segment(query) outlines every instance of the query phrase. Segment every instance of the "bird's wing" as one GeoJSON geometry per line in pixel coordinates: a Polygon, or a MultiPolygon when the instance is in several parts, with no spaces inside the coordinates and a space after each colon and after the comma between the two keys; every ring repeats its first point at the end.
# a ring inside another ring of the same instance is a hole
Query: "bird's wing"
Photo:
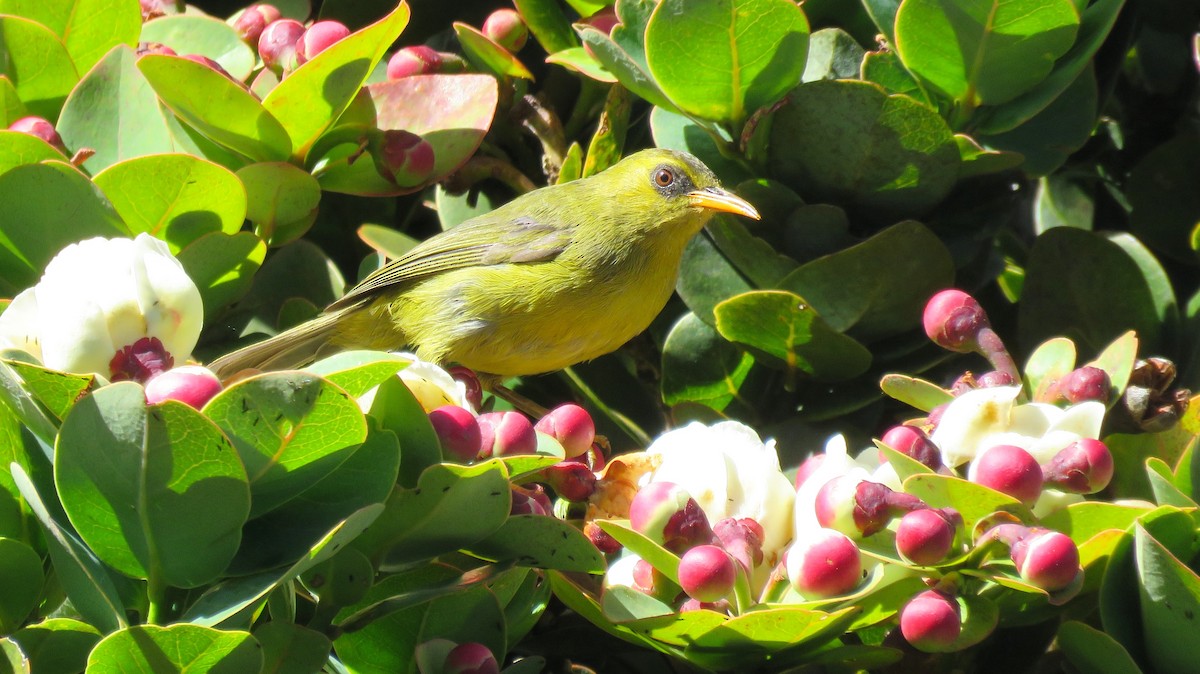
{"type": "Polygon", "coordinates": [[[369,296],[396,285],[452,270],[476,266],[487,266],[508,263],[527,263],[554,260],[571,242],[577,228],[573,225],[548,225],[528,217],[518,217],[509,227],[498,228],[494,219],[485,216],[453,228],[426,241],[373,273],[328,307],[330,311],[356,304],[369,296]]]}

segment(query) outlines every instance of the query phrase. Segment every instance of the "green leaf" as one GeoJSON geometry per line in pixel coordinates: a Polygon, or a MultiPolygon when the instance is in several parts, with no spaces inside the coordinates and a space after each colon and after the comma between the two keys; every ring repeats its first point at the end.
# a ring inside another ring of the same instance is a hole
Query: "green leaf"
{"type": "Polygon", "coordinates": [[[881,380],[881,388],[885,394],[899,401],[903,402],[924,412],[928,412],[941,404],[950,402],[953,398],[950,392],[930,382],[921,379],[895,374],[887,374],[881,380]]]}
{"type": "Polygon", "coordinates": [[[1000,134],[978,137],[981,142],[990,147],[1021,154],[1026,158],[1021,167],[1027,174],[1035,176],[1047,175],[1065,163],[1067,158],[1087,142],[1097,122],[1099,91],[1093,69],[1088,67],[1056,98],[1040,111],[1018,127],[1000,134]]]}
{"type": "Polygon", "coordinates": [[[598,60],[582,47],[572,47],[552,54],[546,58],[546,62],[562,66],[575,71],[599,82],[614,83],[618,81],[598,60]]]}
{"type": "Polygon", "coordinates": [[[738,129],[755,110],[775,103],[800,79],[807,56],[809,27],[804,14],[796,4],[787,0],[717,0],[698,4],[680,0],[664,0],[653,13],[646,30],[646,58],[653,77],[670,100],[686,113],[704,119],[730,124],[738,129]]]}
{"type": "Polygon", "coordinates": [[[896,15],[895,47],[908,68],[952,99],[971,107],[1004,103],[1031,89],[1049,74],[1056,59],[1066,53],[1074,42],[1079,26],[1079,14],[1072,0],[905,0],[896,15]]]}
{"type": "Polygon", "coordinates": [[[332,643],[324,634],[296,624],[274,620],[256,628],[252,634],[262,647],[264,659],[264,671],[282,674],[300,674],[319,671],[329,658],[332,643]]]}
{"type": "Polygon", "coordinates": [[[122,46],[109,52],[82,79],[66,99],[57,127],[67,147],[77,149],[87,147],[96,152],[84,165],[93,175],[120,161],[141,156],[175,151],[177,147],[153,89],[136,65],[137,57],[130,47],[122,46]]]}
{"type": "MultiPolygon", "coordinates": [[[[263,100],[262,107],[281,123],[291,141],[291,153],[294,158],[302,160],[312,145],[322,133],[333,125],[350,104],[386,50],[399,36],[409,21],[409,6],[402,3],[383,19],[338,41],[298,68],[276,86],[263,100]]],[[[271,158],[284,161],[287,156],[271,158]]]]}
{"type": "Polygon", "coordinates": [[[189,14],[178,14],[159,17],[145,23],[141,29],[140,42],[162,43],[181,55],[201,55],[217,61],[235,80],[245,81],[254,69],[257,56],[238,35],[231,25],[214,17],[189,14]]]}
{"type": "Polygon", "coordinates": [[[380,384],[372,401],[369,413],[372,417],[379,420],[384,428],[390,430],[396,434],[403,449],[403,459],[399,476],[399,484],[406,487],[415,487],[425,469],[436,464],[442,460],[440,444],[426,413],[407,386],[397,377],[389,377],[380,384]]]}
{"type": "Polygon", "coordinates": [[[128,236],[129,232],[100,190],[77,169],[65,163],[49,162],[16,167],[0,176],[0,202],[6,205],[0,212],[0,295],[13,296],[20,290],[35,284],[49,260],[68,244],[96,236],[113,237],[128,236]]]}
{"type": "Polygon", "coordinates": [[[860,65],[866,52],[850,34],[840,28],[833,27],[819,30],[811,34],[806,66],[800,81],[808,82],[824,79],[857,79],[860,73],[860,65]]]}
{"type": "Polygon", "coordinates": [[[479,70],[503,78],[519,78],[533,80],[533,76],[525,66],[509,51],[487,37],[477,29],[463,22],[453,22],[453,29],[461,47],[468,60],[479,70]]]}
{"type": "Polygon", "coordinates": [[[1016,152],[984,149],[971,137],[961,134],[955,134],[955,140],[958,145],[962,162],[959,175],[960,180],[978,176],[1003,172],[1019,167],[1024,161],[1024,156],[1016,152]]]}
{"type": "Polygon", "coordinates": [[[632,101],[629,91],[623,87],[615,86],[609,88],[604,107],[589,145],[582,171],[582,176],[587,177],[603,171],[615,164],[622,158],[626,137],[630,124],[630,116],[632,101]]]}
{"type": "Polygon", "coordinates": [[[216,143],[259,161],[284,161],[292,155],[292,143],[285,128],[251,93],[226,77],[202,64],[175,56],[149,54],[137,59],[137,66],[166,105],[185,122],[216,143]]]}
{"type": "Polygon", "coordinates": [[[122,45],[135,48],[142,25],[139,8],[119,0],[3,0],[0,4],[0,14],[10,14],[33,20],[49,29],[62,40],[78,72],[87,72],[115,46],[122,45]]]}
{"type": "Polygon", "coordinates": [[[8,538],[0,538],[0,577],[4,577],[4,583],[0,584],[0,634],[11,634],[23,625],[29,615],[38,604],[45,580],[41,559],[35,551],[23,542],[8,538]]]}
{"type": "Polygon", "coordinates": [[[1157,671],[1188,671],[1200,656],[1200,630],[1194,618],[1200,611],[1200,577],[1140,525],[1135,525],[1134,533],[1143,625],[1142,632],[1148,659],[1157,671]]]}
{"type": "Polygon", "coordinates": [[[31,113],[55,122],[66,96],[79,80],[78,71],[62,41],[49,29],[37,22],[15,16],[0,16],[0,75],[6,76],[12,81],[21,100],[31,113]]]}
{"type": "Polygon", "coordinates": [[[970,531],[978,520],[997,511],[1003,511],[1015,514],[1023,521],[1030,521],[1032,515],[1025,506],[1012,497],[984,486],[956,477],[933,474],[922,474],[911,477],[904,481],[904,491],[920,498],[933,508],[953,507],[964,517],[964,530],[970,531]]]}
{"type": "Polygon", "coordinates": [[[216,231],[231,235],[240,230],[246,216],[246,193],[236,175],[219,165],[187,154],[159,154],[126,160],[110,166],[95,176],[94,182],[106,195],[133,234],[145,232],[168,243],[173,253],[177,252],[202,236],[216,231]]]}
{"type": "Polygon", "coordinates": [[[722,154],[711,134],[696,122],[682,115],[655,105],[650,114],[650,128],[657,147],[689,152],[697,157],[717,175],[725,185],[735,185],[752,177],[750,172],[745,165],[722,154]]]}
{"type": "Polygon", "coordinates": [[[363,395],[408,366],[413,361],[400,355],[375,351],[353,350],[341,352],[318,361],[305,367],[306,371],[320,375],[325,379],[347,391],[351,396],[358,397],[363,395]]]}
{"type": "Polygon", "coordinates": [[[179,587],[197,587],[217,577],[234,555],[249,508],[249,492],[243,467],[216,426],[187,405],[172,401],[147,408],[142,387],[126,382],[105,387],[78,402],[64,421],[55,450],[55,484],[71,522],[99,557],[123,573],[138,578],[151,578],[179,587]]]}
{"type": "Polygon", "coordinates": [[[1025,349],[1056,335],[1068,336],[1087,351],[1098,351],[1127,330],[1134,329],[1147,352],[1158,351],[1163,337],[1163,317],[1156,307],[1155,295],[1137,262],[1118,245],[1097,234],[1072,228],[1054,228],[1037,238],[1027,262],[1025,288],[1019,307],[1019,341],[1025,349]]]}
{"type": "MultiPolygon", "coordinates": [[[[19,166],[27,164],[33,164],[46,160],[57,160],[62,161],[67,159],[63,154],[41,139],[25,133],[3,129],[0,133],[0,174],[19,166]]],[[[6,81],[1,77],[0,81],[6,81]]]]}
{"type": "Polygon", "coordinates": [[[927,300],[937,291],[953,284],[955,269],[950,253],[935,234],[918,221],[905,221],[888,228],[861,243],[803,265],[779,282],[778,287],[795,293],[805,298],[833,330],[849,334],[863,341],[872,341],[910,329],[919,323],[927,300]]]}
{"type": "Polygon", "coordinates": [[[853,208],[874,221],[890,221],[922,213],[941,201],[955,184],[961,158],[951,130],[937,113],[905,95],[888,95],[880,86],[866,82],[844,81],[821,81],[800,85],[788,95],[787,103],[775,114],[770,129],[769,164],[774,176],[797,191],[807,202],[829,202],[853,208]]]}
{"type": "Polygon", "coordinates": [[[1068,176],[1056,175],[1045,176],[1038,181],[1034,212],[1036,231],[1040,233],[1057,226],[1071,226],[1088,230],[1092,229],[1095,211],[1094,199],[1087,188],[1068,176]]]}
{"type": "Polygon", "coordinates": [[[1084,623],[1072,620],[1060,625],[1057,635],[1057,643],[1060,650],[1074,667],[1080,671],[1096,672],[1098,674],[1143,674],[1128,652],[1111,636],[1084,623]]]}
{"type": "Polygon", "coordinates": [[[84,670],[89,653],[103,636],[94,626],[71,618],[50,618],[28,626],[14,633],[10,638],[20,646],[30,663],[31,670],[46,674],[70,674],[84,670]]]}
{"type": "Polygon", "coordinates": [[[1116,339],[1103,350],[1089,365],[1103,369],[1109,376],[1113,392],[1123,392],[1128,384],[1137,358],[1138,346],[1137,334],[1133,331],[1128,331],[1116,339]]]}
{"type": "Polygon", "coordinates": [[[6,76],[0,75],[0,120],[5,128],[13,122],[27,115],[27,111],[10,79],[6,76]]]}
{"type": "Polygon", "coordinates": [[[605,561],[594,544],[575,527],[557,518],[540,515],[518,515],[509,517],[492,535],[467,546],[467,551],[475,556],[494,561],[514,560],[522,566],[597,574],[603,573],[606,567],[605,561]]]}
{"type": "Polygon", "coordinates": [[[1048,401],[1051,397],[1051,392],[1061,378],[1075,369],[1076,357],[1076,349],[1073,341],[1064,337],[1054,337],[1037,346],[1029,357],[1024,369],[1025,385],[1034,401],[1048,401]]]}
{"type": "Polygon", "coordinates": [[[94,649],[88,659],[87,671],[91,674],[122,674],[126,672],[187,672],[191,674],[241,674],[260,671],[263,665],[262,648],[248,632],[218,630],[189,624],[177,624],[166,627],[144,625],[129,627],[106,636],[94,649]]]}
{"type": "Polygon", "coordinates": [[[301,495],[352,456],[367,437],[366,422],[356,402],[344,391],[312,374],[291,371],[263,374],[240,381],[220,393],[205,406],[204,411],[229,437],[246,467],[252,497],[251,518],[258,517],[301,495]]]}
{"type": "Polygon", "coordinates": [[[868,51],[864,56],[860,67],[859,78],[879,85],[889,94],[904,94],[930,107],[934,107],[918,81],[904,66],[895,51],[868,51]]]}
{"type": "Polygon", "coordinates": [[[237,170],[237,176],[242,182],[246,196],[246,216],[253,224],[257,235],[271,246],[276,247],[289,243],[306,233],[316,219],[321,195],[320,185],[312,175],[300,168],[283,162],[253,164],[237,170]]]}
{"type": "Polygon", "coordinates": [[[757,291],[736,296],[717,305],[715,312],[717,330],[727,339],[746,346],[783,367],[792,376],[799,371],[819,379],[846,380],[866,371],[871,361],[871,354],[858,342],[833,330],[816,311],[801,297],[785,291],[757,291]]]}
{"type": "Polygon", "coordinates": [[[1190,240],[1192,232],[1200,218],[1200,195],[1190,188],[1185,179],[1189,171],[1200,171],[1200,134],[1185,133],[1176,136],[1152,149],[1132,168],[1124,191],[1132,208],[1129,218],[1132,232],[1146,244],[1165,256],[1191,264],[1196,263],[1196,251],[1190,240]]]}
{"type": "Polygon", "coordinates": [[[560,4],[554,0],[514,0],[514,5],[528,26],[530,31],[546,52],[551,54],[579,45],[560,4]]]}
{"type": "Polygon", "coordinates": [[[49,369],[36,365],[8,359],[4,361],[18,374],[24,388],[53,415],[62,419],[74,404],[95,382],[96,376],[92,374],[72,374],[49,369]]]}
{"type": "MultiPolygon", "coordinates": [[[[638,47],[632,55],[625,46],[597,29],[589,26],[577,28],[582,40],[605,71],[633,93],[660,109],[676,112],[677,108],[662,90],[659,84],[649,72],[644,60],[644,52],[639,41],[638,47]]],[[[621,28],[614,29],[614,34],[621,28]]]]}
{"type": "Polygon", "coordinates": [[[1152,509],[1149,505],[1121,504],[1098,501],[1085,501],[1068,505],[1051,513],[1041,520],[1041,524],[1070,536],[1077,544],[1081,544],[1105,531],[1114,530],[1125,531],[1140,517],[1152,509]]]}
{"type": "Polygon", "coordinates": [[[666,549],[659,543],[632,528],[628,520],[593,520],[601,529],[611,536],[623,546],[646,561],[673,583],[678,584],[678,578],[679,556],[666,549]]]}
{"type": "Polygon", "coordinates": [[[736,400],[741,400],[740,390],[754,363],[753,357],[723,339],[715,329],[702,321],[694,313],[688,312],[671,328],[663,347],[662,374],[662,397],[666,404],[675,405],[685,402],[699,402],[719,412],[736,400]]]}
{"type": "Polygon", "coordinates": [[[224,308],[242,297],[250,288],[256,272],[262,264],[266,254],[266,244],[252,233],[243,231],[231,235],[221,232],[214,232],[204,235],[187,245],[176,256],[200,291],[205,313],[206,322],[219,315],[224,308]]]}

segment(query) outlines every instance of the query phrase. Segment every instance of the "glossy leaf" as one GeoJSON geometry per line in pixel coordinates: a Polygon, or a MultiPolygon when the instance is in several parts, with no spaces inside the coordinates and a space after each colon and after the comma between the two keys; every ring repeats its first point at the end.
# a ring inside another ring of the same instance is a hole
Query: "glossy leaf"
{"type": "Polygon", "coordinates": [[[440,444],[426,413],[407,386],[397,377],[389,377],[377,387],[368,414],[380,421],[384,429],[390,430],[396,434],[403,449],[403,459],[398,480],[399,484],[406,487],[415,487],[424,471],[442,460],[440,444]]]}
{"type": "Polygon", "coordinates": [[[16,361],[7,361],[12,370],[19,376],[23,387],[52,414],[61,420],[74,404],[96,382],[96,374],[72,374],[49,369],[33,364],[16,361]]]}
{"type": "MultiPolygon", "coordinates": [[[[603,67],[604,71],[632,92],[652,104],[657,108],[665,109],[673,112],[677,110],[648,69],[639,36],[638,48],[631,53],[626,45],[618,43],[615,39],[592,27],[581,27],[577,29],[584,44],[591,49],[592,56],[603,67]]],[[[628,28],[631,32],[636,29],[628,28]]]]}
{"type": "Polygon", "coordinates": [[[1112,637],[1084,623],[1072,620],[1063,623],[1059,628],[1057,635],[1058,646],[1069,662],[1081,671],[1093,671],[1099,674],[1143,674],[1128,652],[1112,637]]]}
{"type": "Polygon", "coordinates": [[[240,541],[240,530],[249,508],[249,493],[243,467],[216,426],[188,406],[173,401],[147,408],[142,387],[131,383],[119,383],[103,388],[77,403],[63,423],[55,453],[55,483],[71,522],[96,554],[119,571],[138,578],[152,578],[179,587],[195,587],[214,579],[227,565],[240,541]]]}
{"type": "Polygon", "coordinates": [[[952,507],[959,511],[964,520],[965,530],[970,531],[977,521],[987,515],[1001,510],[1015,514],[1027,521],[1030,516],[1027,508],[1010,496],[975,483],[956,477],[933,474],[922,474],[911,477],[904,482],[904,491],[919,497],[931,507],[936,508],[952,507]]]}
{"type": "Polygon", "coordinates": [[[236,80],[245,81],[254,69],[257,56],[229,24],[214,17],[188,14],[166,15],[149,21],[142,26],[140,41],[159,43],[171,48],[179,55],[201,55],[216,61],[236,80]]]}
{"type": "Polygon", "coordinates": [[[663,346],[663,364],[662,389],[663,401],[670,406],[690,401],[702,403],[717,411],[722,411],[731,403],[740,398],[739,391],[755,361],[752,356],[724,340],[716,330],[689,311],[673,326],[663,346]]]}
{"type": "Polygon", "coordinates": [[[577,42],[560,4],[552,0],[514,0],[514,5],[528,26],[533,36],[543,47],[547,53],[555,53],[576,46],[577,42]]]}
{"type": "Polygon", "coordinates": [[[520,78],[534,80],[533,76],[525,66],[512,53],[489,38],[477,29],[463,22],[454,22],[453,30],[468,60],[480,70],[504,78],[520,78]]]}
{"type": "Polygon", "coordinates": [[[1186,186],[1185,178],[1191,171],[1200,170],[1200,135],[1186,133],[1174,137],[1152,149],[1132,168],[1126,188],[1126,194],[1132,207],[1130,222],[1132,232],[1157,252],[1169,257],[1191,263],[1196,261],[1196,252],[1189,239],[1200,215],[1200,196],[1186,186]]]}
{"type": "Polygon", "coordinates": [[[0,16],[0,75],[6,76],[14,85],[21,100],[31,113],[52,121],[57,120],[60,109],[67,95],[79,80],[79,72],[64,44],[57,35],[40,23],[16,16],[0,16]]]}
{"type": "Polygon", "coordinates": [[[297,624],[274,620],[254,629],[253,635],[262,647],[265,671],[287,674],[319,671],[328,659],[332,643],[324,634],[297,624]]]}
{"type": "Polygon", "coordinates": [[[904,375],[890,374],[884,376],[881,381],[881,388],[885,394],[899,401],[925,412],[930,411],[939,405],[950,402],[953,398],[950,392],[930,382],[904,375]]]}
{"type": "Polygon", "coordinates": [[[603,573],[606,567],[604,559],[593,543],[571,524],[553,517],[538,515],[516,515],[510,517],[491,535],[468,546],[468,551],[482,558],[495,561],[515,560],[520,565],[539,568],[597,574],[603,573]]]}
{"type": "Polygon", "coordinates": [[[1141,526],[1135,526],[1134,532],[1143,624],[1143,634],[1148,658],[1157,671],[1187,671],[1200,657],[1200,642],[1194,620],[1186,618],[1200,613],[1200,577],[1141,526]]]}
{"type": "Polygon", "coordinates": [[[0,538],[0,574],[6,581],[0,585],[0,634],[10,634],[18,629],[38,604],[45,579],[42,567],[42,560],[34,550],[21,541],[9,538],[0,538]]]}
{"type": "Polygon", "coordinates": [[[306,171],[286,162],[252,164],[237,171],[237,176],[243,184],[247,199],[246,216],[254,225],[256,234],[273,246],[277,247],[291,242],[306,233],[316,219],[322,190],[316,179],[306,171]]]}
{"type": "Polygon", "coordinates": [[[1045,401],[1051,399],[1051,393],[1058,380],[1075,369],[1076,357],[1075,344],[1069,338],[1057,337],[1048,340],[1036,347],[1029,357],[1024,369],[1025,383],[1032,399],[1036,401],[1045,401]]]}
{"type": "Polygon", "coordinates": [[[200,291],[206,318],[211,319],[227,306],[240,298],[249,290],[255,274],[262,264],[266,254],[266,244],[249,232],[242,231],[232,235],[221,232],[213,232],[202,236],[189,244],[178,253],[177,258],[200,291]]]}
{"type": "Polygon", "coordinates": [[[63,42],[79,74],[86,72],[116,45],[136,46],[142,23],[139,9],[130,3],[110,0],[4,0],[0,5],[0,13],[20,16],[37,22],[53,31],[63,42]]]}
{"type": "Polygon", "coordinates": [[[20,629],[10,637],[21,649],[28,659],[32,670],[49,674],[62,674],[83,671],[90,651],[100,641],[102,634],[92,625],[70,618],[49,618],[20,629]]]}
{"type": "Polygon", "coordinates": [[[650,128],[657,147],[690,152],[706,164],[722,181],[723,185],[732,186],[751,178],[752,174],[744,163],[732,159],[721,152],[710,133],[693,120],[664,108],[655,106],[650,114],[650,128]]]}
{"type": "Polygon", "coordinates": [[[87,671],[96,674],[119,674],[132,671],[185,671],[191,674],[230,674],[259,671],[264,663],[261,647],[248,632],[224,631],[188,624],[177,624],[166,627],[151,625],[133,626],[108,635],[98,644],[89,657],[87,671]]]}
{"type": "Polygon", "coordinates": [[[5,130],[0,130],[0,174],[18,166],[36,163],[46,160],[57,160],[61,161],[68,159],[59,151],[40,139],[24,133],[5,130]]]}
{"type": "Polygon", "coordinates": [[[1036,176],[1048,175],[1067,161],[1068,157],[1087,142],[1097,122],[1099,91],[1093,71],[1089,66],[1065,90],[1047,106],[1016,129],[994,136],[980,136],[980,141],[990,147],[1022,154],[1026,159],[1021,166],[1026,173],[1036,176]]]}

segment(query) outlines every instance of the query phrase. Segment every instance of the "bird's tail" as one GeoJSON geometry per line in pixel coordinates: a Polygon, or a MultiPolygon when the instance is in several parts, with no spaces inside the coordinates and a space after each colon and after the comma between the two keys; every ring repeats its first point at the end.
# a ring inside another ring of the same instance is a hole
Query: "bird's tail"
{"type": "Polygon", "coordinates": [[[238,349],[211,362],[207,367],[222,379],[249,368],[265,370],[295,368],[311,363],[329,343],[345,310],[323,314],[266,340],[238,349]]]}

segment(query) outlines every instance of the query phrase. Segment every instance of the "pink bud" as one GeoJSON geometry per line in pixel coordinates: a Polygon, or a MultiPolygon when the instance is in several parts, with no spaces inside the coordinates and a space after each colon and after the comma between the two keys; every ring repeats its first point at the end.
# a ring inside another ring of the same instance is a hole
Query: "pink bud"
{"type": "Polygon", "coordinates": [[[433,147],[425,140],[418,135],[402,130],[384,130],[380,147],[381,159],[398,185],[408,187],[419,185],[428,179],[433,173],[435,167],[433,147]]]}
{"type": "Polygon", "coordinates": [[[306,30],[300,22],[290,19],[279,19],[267,25],[260,35],[258,42],[258,52],[265,66],[278,74],[285,71],[291,71],[297,66],[297,60],[296,49],[297,43],[306,30]]]}
{"type": "Polygon", "coordinates": [[[328,20],[316,22],[303,33],[296,44],[297,62],[303,64],[338,41],[350,35],[350,30],[343,24],[337,21],[328,20]]]}
{"type": "Polygon", "coordinates": [[[1076,545],[1068,536],[1056,531],[1035,528],[1030,530],[1028,534],[1013,544],[1010,550],[1011,558],[1023,580],[1042,589],[1052,592],[1064,589],[1071,585],[1082,571],[1078,549],[1076,545]]]}
{"type": "Polygon", "coordinates": [[[389,80],[396,80],[415,75],[440,73],[443,63],[443,57],[439,52],[425,45],[420,45],[401,48],[389,60],[387,67],[387,76],[389,80]]]}
{"type": "Polygon", "coordinates": [[[60,136],[53,125],[45,119],[37,116],[27,116],[14,121],[7,129],[33,136],[42,140],[48,144],[65,153],[66,149],[60,136]]]}
{"type": "Polygon", "coordinates": [[[490,14],[485,21],[482,28],[483,34],[510,52],[515,53],[521,50],[528,38],[528,30],[521,16],[515,11],[511,9],[499,9],[490,14]]]}
{"type": "Polygon", "coordinates": [[[171,369],[174,364],[174,358],[157,337],[142,337],[130,345],[126,345],[117,350],[110,362],[110,382],[130,380],[145,383],[156,375],[171,369]]]}
{"type": "Polygon", "coordinates": [[[1040,496],[1043,488],[1043,477],[1041,469],[1036,460],[1024,449],[1011,445],[997,445],[982,452],[970,466],[969,475],[972,481],[1009,495],[1027,505],[1032,506],[1040,496]]]}
{"type": "Polygon", "coordinates": [[[795,479],[795,486],[797,490],[801,488],[809,478],[817,472],[826,460],[827,455],[823,453],[818,453],[810,456],[802,462],[797,471],[795,479]]]}
{"type": "Polygon", "coordinates": [[[200,409],[213,397],[222,390],[222,384],[213,372],[204,367],[196,365],[186,365],[159,373],[148,380],[145,385],[146,403],[157,404],[167,399],[182,402],[196,409],[200,409]]]}
{"type": "Polygon", "coordinates": [[[482,404],[482,387],[478,377],[474,371],[463,366],[457,365],[446,368],[447,373],[458,382],[463,384],[466,389],[465,396],[467,401],[473,409],[479,410],[482,404]]]}
{"type": "Polygon", "coordinates": [[[1013,376],[1009,373],[997,370],[993,370],[985,373],[976,378],[976,383],[979,388],[987,388],[1003,386],[1011,386],[1017,384],[1013,376]]]}
{"type": "Polygon", "coordinates": [[[246,8],[233,23],[233,27],[243,41],[252,46],[256,45],[262,33],[267,25],[281,18],[280,11],[272,5],[266,4],[256,4],[246,8]]]}
{"type": "MultiPolygon", "coordinates": [[[[583,24],[599,30],[606,35],[610,35],[615,27],[620,23],[613,6],[608,6],[582,21],[583,24]]],[[[596,57],[590,46],[585,43],[584,47],[586,52],[596,57]]]]}
{"type": "Polygon", "coordinates": [[[884,485],[845,475],[830,479],[816,494],[814,509],[818,523],[823,527],[839,531],[855,539],[871,535],[886,526],[892,517],[914,509],[927,507],[917,497],[892,490],[884,485]]]}
{"type": "Polygon", "coordinates": [[[481,434],[480,458],[489,458],[495,456],[506,456],[536,453],[537,444],[536,432],[528,418],[518,412],[508,411],[482,414],[477,419],[481,434]]]}
{"type": "Polygon", "coordinates": [[[937,406],[930,410],[926,418],[926,423],[930,426],[936,428],[945,412],[951,404],[947,402],[937,406]]]}
{"type": "Polygon", "coordinates": [[[927,590],[913,597],[900,612],[900,630],[905,639],[916,649],[926,652],[946,652],[958,638],[961,632],[961,617],[958,603],[953,597],[936,590],[927,590]]]}
{"type": "Polygon", "coordinates": [[[517,485],[510,485],[511,497],[510,515],[531,515],[548,516],[553,513],[553,506],[541,485],[534,484],[528,487],[517,485]]]}
{"type": "Polygon", "coordinates": [[[1082,439],[1072,443],[1056,454],[1048,465],[1043,468],[1046,483],[1064,491],[1082,494],[1096,493],[1104,489],[1112,479],[1114,471],[1114,464],[1112,454],[1103,442],[1093,439],[1082,439]]]}
{"type": "Polygon", "coordinates": [[[1057,383],[1058,391],[1069,403],[1074,404],[1086,401],[1092,401],[1107,402],[1110,394],[1111,386],[1111,380],[1107,372],[1097,367],[1085,366],[1072,371],[1057,383]]]}
{"type": "Polygon", "coordinates": [[[570,402],[558,406],[541,418],[535,425],[535,429],[556,439],[563,446],[567,459],[583,455],[589,450],[595,438],[595,428],[591,415],[583,408],[570,402]]]}
{"type": "Polygon", "coordinates": [[[498,674],[500,670],[497,660],[488,648],[482,644],[475,642],[469,642],[458,645],[448,653],[440,674],[498,674]]]}
{"type": "Polygon", "coordinates": [[[723,548],[713,545],[700,545],[684,552],[679,562],[678,573],[680,586],[689,596],[702,602],[714,602],[727,596],[733,589],[737,576],[737,571],[732,558],[723,548]]]}
{"type": "MultiPolygon", "coordinates": [[[[946,558],[953,544],[956,526],[954,518],[941,510],[929,509],[919,509],[907,513],[900,519],[896,531],[896,548],[903,558],[917,565],[934,565],[946,558]]],[[[951,511],[955,517],[958,512],[951,511]]],[[[956,519],[961,523],[961,516],[956,519]]]]}
{"type": "Polygon", "coordinates": [[[989,325],[986,314],[976,300],[968,294],[956,289],[948,289],[935,294],[928,302],[924,311],[923,322],[926,333],[932,341],[949,350],[959,352],[970,352],[976,349],[978,332],[989,325]]]}
{"type": "Polygon", "coordinates": [[[764,556],[762,548],[765,533],[762,526],[755,520],[751,518],[726,518],[716,523],[713,527],[713,532],[722,547],[749,572],[763,562],[764,556]]]}
{"type": "Polygon", "coordinates": [[[572,461],[562,461],[542,470],[541,477],[554,491],[559,497],[572,502],[584,502],[594,493],[597,479],[595,474],[583,463],[572,461]]]}
{"type": "Polygon", "coordinates": [[[653,482],[639,489],[630,505],[630,524],[633,529],[677,553],[699,544],[707,544],[713,542],[713,534],[705,513],[683,487],[669,482],[653,482]]]}
{"type": "Polygon", "coordinates": [[[447,405],[438,408],[429,413],[429,419],[439,440],[444,456],[449,460],[461,463],[470,463],[478,457],[482,441],[482,435],[475,417],[469,410],[453,405],[447,405]]]}
{"type": "Polygon", "coordinates": [[[862,567],[858,546],[842,533],[829,529],[819,529],[807,533],[804,539],[797,541],[787,553],[786,566],[789,580],[805,597],[824,598],[847,594],[862,581],[862,567]]]}
{"type": "Polygon", "coordinates": [[[650,563],[643,559],[638,559],[634,565],[632,576],[634,584],[634,588],[648,595],[653,595],[662,577],[661,575],[650,563]]]}
{"type": "Polygon", "coordinates": [[[881,441],[889,447],[903,454],[912,458],[933,470],[939,469],[942,465],[940,453],[937,447],[921,429],[914,426],[901,425],[893,427],[883,434],[881,441]]]}
{"type": "Polygon", "coordinates": [[[612,554],[617,552],[623,547],[618,541],[593,522],[589,521],[584,523],[583,530],[584,534],[601,553],[606,554],[612,554]]]}

